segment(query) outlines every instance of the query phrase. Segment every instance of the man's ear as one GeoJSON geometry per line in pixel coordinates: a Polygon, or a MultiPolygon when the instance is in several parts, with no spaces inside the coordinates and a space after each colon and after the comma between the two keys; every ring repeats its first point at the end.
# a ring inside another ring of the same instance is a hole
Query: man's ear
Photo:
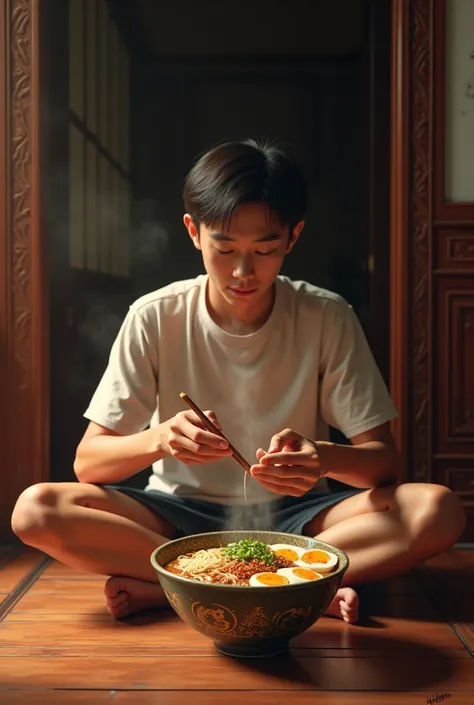
{"type": "Polygon", "coordinates": [[[199,235],[199,229],[197,228],[191,215],[186,213],[183,217],[183,221],[188,233],[191,238],[196,249],[201,250],[200,240],[199,235]]]}
{"type": "Polygon", "coordinates": [[[294,228],[289,239],[287,250],[288,254],[292,249],[299,237],[305,225],[305,221],[301,219],[294,228]]]}

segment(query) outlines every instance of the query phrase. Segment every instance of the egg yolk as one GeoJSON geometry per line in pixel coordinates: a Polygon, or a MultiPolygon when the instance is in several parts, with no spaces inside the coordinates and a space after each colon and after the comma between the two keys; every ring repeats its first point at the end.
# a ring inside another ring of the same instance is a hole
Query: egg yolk
{"type": "Polygon", "coordinates": [[[300,577],[304,579],[311,580],[319,579],[318,575],[314,572],[312,570],[301,568],[296,568],[292,571],[295,576],[296,576],[300,577]]]}
{"type": "Polygon", "coordinates": [[[285,577],[281,575],[273,573],[266,573],[259,576],[257,580],[263,584],[268,586],[272,586],[288,584],[289,580],[285,577]]]}
{"type": "Polygon", "coordinates": [[[329,562],[330,558],[325,552],[317,550],[311,550],[306,552],[301,556],[301,560],[308,563],[325,563],[329,562]]]}
{"type": "Polygon", "coordinates": [[[299,556],[297,552],[291,549],[287,548],[276,549],[275,554],[280,557],[283,557],[291,561],[295,561],[298,560],[299,556]]]}

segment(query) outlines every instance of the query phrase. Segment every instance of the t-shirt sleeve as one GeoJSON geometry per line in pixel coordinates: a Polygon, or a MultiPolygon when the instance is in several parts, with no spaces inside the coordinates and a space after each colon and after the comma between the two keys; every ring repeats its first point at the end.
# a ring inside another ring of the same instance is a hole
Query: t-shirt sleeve
{"type": "Polygon", "coordinates": [[[320,384],[320,401],[322,418],[331,426],[339,430],[348,438],[372,429],[397,417],[397,413],[382,376],[377,366],[359,321],[351,306],[344,299],[329,301],[326,309],[322,337],[320,384]]]}
{"type": "Polygon", "coordinates": [[[157,406],[158,374],[158,332],[155,325],[141,316],[140,312],[131,308],[126,315],[119,332],[112,346],[107,367],[84,415],[88,419],[109,429],[125,435],[136,433],[143,430],[148,426],[157,406]]]}

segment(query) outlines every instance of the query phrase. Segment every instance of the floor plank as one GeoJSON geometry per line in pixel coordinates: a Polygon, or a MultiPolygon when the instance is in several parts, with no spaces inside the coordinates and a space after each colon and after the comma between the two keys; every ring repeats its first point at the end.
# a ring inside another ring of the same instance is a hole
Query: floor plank
{"type": "MultiPolygon", "coordinates": [[[[109,616],[93,622],[88,615],[54,615],[54,619],[46,620],[37,614],[19,613],[15,610],[5,618],[0,628],[0,637],[4,645],[20,646],[27,630],[30,644],[56,646],[67,640],[76,646],[104,646],[118,639],[124,647],[133,646],[139,638],[142,645],[167,647],[172,646],[200,649],[208,640],[171,613],[166,611],[159,619],[143,617],[124,622],[114,622],[109,616]]],[[[335,619],[322,617],[315,625],[291,641],[294,647],[317,648],[377,648],[401,651],[408,648],[415,648],[418,644],[429,643],[432,647],[446,651],[455,651],[465,648],[449,625],[437,622],[389,617],[377,617],[370,626],[346,625],[335,619]]]]}
{"type": "MultiPolygon", "coordinates": [[[[34,645],[10,646],[0,646],[0,659],[4,656],[16,656],[26,658],[31,656],[42,657],[90,657],[92,647],[72,645],[68,642],[52,647],[47,645],[43,646],[34,645]]],[[[216,656],[216,651],[210,640],[201,644],[200,648],[172,645],[164,647],[159,645],[151,646],[128,646],[126,652],[131,659],[154,656],[159,660],[163,655],[176,657],[189,656],[216,656]]],[[[311,656],[321,658],[369,658],[380,657],[380,651],[374,644],[373,648],[361,648],[357,649],[347,648],[290,647],[290,654],[295,657],[306,657],[311,656]]],[[[108,644],[107,649],[107,657],[124,656],[124,648],[119,644],[108,644]]],[[[459,658],[472,659],[469,650],[465,649],[454,652],[445,653],[446,658],[459,658]]],[[[416,658],[418,651],[416,647],[406,648],[406,653],[410,652],[416,658]]],[[[389,652],[391,657],[396,657],[396,652],[389,652]]]]}
{"type": "Polygon", "coordinates": [[[15,610],[17,616],[26,612],[39,618],[44,615],[65,614],[86,614],[98,612],[103,612],[105,617],[110,618],[105,608],[105,602],[103,584],[92,581],[77,580],[48,580],[44,581],[40,579],[18,603],[15,610]],[[52,589],[48,583],[53,583],[52,589]]]}
{"type": "Polygon", "coordinates": [[[5,593],[10,593],[18,584],[24,578],[37,566],[44,557],[44,554],[38,551],[28,551],[18,556],[10,563],[5,566],[0,572],[0,592],[5,593]]]}
{"type": "MultiPolygon", "coordinates": [[[[204,702],[208,705],[222,705],[223,701],[228,705],[242,705],[243,691],[229,690],[224,692],[207,690],[166,692],[160,691],[97,691],[87,690],[85,691],[51,691],[41,692],[19,691],[1,691],[2,705],[77,705],[199,705],[204,702]]],[[[438,702],[446,702],[451,697],[454,705],[472,705],[473,693],[453,690],[449,693],[426,691],[396,693],[373,691],[370,695],[378,705],[422,705],[438,695],[438,702]],[[447,695],[446,700],[441,700],[442,695],[447,695]]],[[[365,692],[354,693],[345,691],[318,692],[316,702],[314,691],[291,692],[291,705],[333,705],[367,705],[369,694],[365,692]]],[[[258,691],[254,696],[258,705],[282,705],[289,702],[288,693],[266,692],[258,691]]]]}
{"type": "Polygon", "coordinates": [[[474,658],[474,623],[460,623],[454,622],[453,627],[459,636],[464,642],[466,644],[472,655],[474,658]]]}
{"type": "Polygon", "coordinates": [[[109,689],[113,683],[115,689],[210,690],[346,690],[351,691],[374,690],[436,690],[449,691],[453,689],[474,690],[474,659],[448,658],[437,655],[434,649],[426,647],[420,654],[420,658],[414,659],[413,655],[400,653],[395,660],[382,657],[351,659],[283,656],[265,660],[244,661],[219,655],[179,657],[160,656],[158,668],[156,656],[131,659],[129,655],[110,658],[105,654],[95,653],[87,657],[69,657],[59,660],[52,658],[4,656],[0,665],[0,688],[28,687],[33,690],[42,688],[109,689]],[[25,682],[25,670],[29,676],[25,682]]]}

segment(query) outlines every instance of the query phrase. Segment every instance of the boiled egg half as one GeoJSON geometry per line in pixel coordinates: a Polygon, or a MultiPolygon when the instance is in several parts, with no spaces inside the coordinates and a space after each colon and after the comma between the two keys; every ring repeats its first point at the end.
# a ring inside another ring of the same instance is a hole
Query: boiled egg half
{"type": "Polygon", "coordinates": [[[305,582],[318,580],[324,577],[323,575],[312,570],[308,568],[298,567],[289,567],[287,568],[282,568],[277,571],[277,574],[287,577],[290,583],[293,584],[305,583],[305,582]]]}
{"type": "Polygon", "coordinates": [[[272,549],[277,556],[285,558],[291,561],[296,562],[300,558],[302,554],[306,552],[306,549],[294,545],[282,544],[275,544],[268,547],[272,549]]]}
{"type": "Polygon", "coordinates": [[[300,554],[299,559],[295,561],[295,566],[303,567],[321,573],[328,573],[338,566],[338,558],[334,553],[321,549],[310,549],[304,551],[300,554]]]}
{"type": "Polygon", "coordinates": [[[249,586],[260,587],[270,587],[286,585],[290,584],[289,578],[284,575],[272,572],[261,572],[255,574],[250,577],[249,582],[249,586]]]}

